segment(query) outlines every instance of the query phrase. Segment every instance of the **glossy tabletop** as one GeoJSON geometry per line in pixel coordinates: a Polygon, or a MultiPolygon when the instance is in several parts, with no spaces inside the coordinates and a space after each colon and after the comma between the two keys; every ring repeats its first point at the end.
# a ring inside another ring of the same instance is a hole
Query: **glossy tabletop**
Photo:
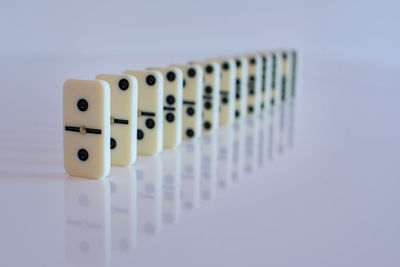
{"type": "Polygon", "coordinates": [[[69,177],[63,170],[62,137],[62,83],[74,73],[82,73],[82,78],[94,78],[97,72],[123,72],[127,62],[87,61],[79,64],[70,60],[44,59],[2,61],[2,98],[0,102],[2,121],[0,138],[0,266],[176,266],[382,266],[400,266],[400,163],[400,130],[398,117],[400,110],[399,69],[394,68],[311,59],[303,57],[297,98],[292,101],[189,142],[174,150],[166,150],[156,157],[140,157],[134,166],[127,168],[112,167],[110,176],[102,180],[92,180],[69,177]]]}

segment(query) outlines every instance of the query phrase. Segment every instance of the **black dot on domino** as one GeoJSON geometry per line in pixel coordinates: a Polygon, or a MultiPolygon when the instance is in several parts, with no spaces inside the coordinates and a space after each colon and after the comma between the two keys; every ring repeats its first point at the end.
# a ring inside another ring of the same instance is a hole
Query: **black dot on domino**
{"type": "Polygon", "coordinates": [[[196,73],[195,69],[191,68],[187,71],[188,76],[192,78],[195,77],[196,73]]]}
{"type": "Polygon", "coordinates": [[[77,106],[79,110],[83,112],[87,110],[88,108],[88,102],[84,99],[79,99],[77,103],[77,106]]]}
{"type": "Polygon", "coordinates": [[[173,122],[174,120],[174,114],[170,113],[167,113],[166,118],[167,121],[169,122],[173,122]]]}
{"type": "Polygon", "coordinates": [[[139,129],[137,131],[137,139],[139,140],[143,139],[144,135],[143,131],[139,129]]]}
{"type": "Polygon", "coordinates": [[[255,58],[251,58],[250,60],[250,64],[253,65],[257,62],[256,61],[255,58]]]}
{"type": "Polygon", "coordinates": [[[255,77],[254,76],[250,76],[250,80],[253,81],[255,80],[255,77]]]}
{"type": "Polygon", "coordinates": [[[156,77],[155,79],[154,75],[148,75],[146,78],[146,82],[149,86],[153,86],[156,82],[156,77]]]}
{"type": "Polygon", "coordinates": [[[154,120],[150,118],[148,119],[147,119],[145,123],[147,127],[147,128],[151,129],[154,128],[155,124],[154,120]]]}
{"type": "Polygon", "coordinates": [[[235,116],[238,117],[240,116],[240,113],[237,109],[235,112],[235,116]]]}
{"type": "Polygon", "coordinates": [[[210,86],[206,86],[205,88],[205,92],[209,94],[212,92],[212,87],[210,86]]]}
{"type": "Polygon", "coordinates": [[[113,138],[111,138],[110,141],[110,148],[113,149],[116,147],[116,140],[113,138]]]}
{"type": "Polygon", "coordinates": [[[186,135],[189,137],[193,137],[194,136],[194,132],[193,129],[190,128],[186,130],[186,135]]]}
{"type": "Polygon", "coordinates": [[[241,61],[240,60],[236,60],[236,65],[237,67],[241,67],[241,61]]]}
{"type": "Polygon", "coordinates": [[[211,127],[211,123],[208,121],[207,120],[204,124],[204,128],[206,129],[210,129],[211,127]]]}
{"type": "Polygon", "coordinates": [[[236,99],[240,99],[240,94],[236,94],[236,99]]]}
{"type": "Polygon", "coordinates": [[[240,83],[240,79],[236,79],[236,84],[239,85],[240,83]]]}
{"type": "Polygon", "coordinates": [[[249,105],[248,110],[251,114],[252,113],[254,109],[252,108],[254,107],[250,106],[249,105]]]}
{"type": "Polygon", "coordinates": [[[222,100],[223,103],[226,104],[228,103],[228,98],[227,97],[223,97],[222,100]]]}
{"type": "Polygon", "coordinates": [[[119,88],[124,91],[128,89],[129,88],[129,84],[128,80],[124,79],[121,79],[119,82],[119,88]]]}
{"type": "Polygon", "coordinates": [[[222,66],[224,70],[228,70],[229,68],[229,64],[226,62],[224,62],[222,66]]]}
{"type": "Polygon", "coordinates": [[[77,152],[78,158],[82,161],[86,161],[88,159],[89,155],[87,151],[88,150],[83,149],[79,149],[78,154],[77,152]]]}
{"type": "Polygon", "coordinates": [[[187,113],[189,116],[193,116],[195,112],[195,111],[192,107],[188,107],[187,109],[187,113]]]}
{"type": "Polygon", "coordinates": [[[186,81],[187,80],[183,79],[183,89],[186,85],[186,81]]]}
{"type": "Polygon", "coordinates": [[[254,95],[254,90],[250,90],[249,93],[250,95],[254,95]]]}
{"type": "Polygon", "coordinates": [[[206,110],[207,109],[211,109],[212,105],[211,102],[207,102],[209,101],[205,102],[204,106],[206,110]]]}
{"type": "Polygon", "coordinates": [[[166,74],[167,80],[171,82],[175,80],[176,76],[174,72],[171,71],[166,74]]]}
{"type": "Polygon", "coordinates": [[[175,97],[172,95],[168,95],[166,99],[167,103],[171,105],[175,103],[175,97]]]}
{"type": "Polygon", "coordinates": [[[212,73],[213,71],[213,67],[211,65],[207,65],[206,68],[206,72],[208,73],[212,73]]]}

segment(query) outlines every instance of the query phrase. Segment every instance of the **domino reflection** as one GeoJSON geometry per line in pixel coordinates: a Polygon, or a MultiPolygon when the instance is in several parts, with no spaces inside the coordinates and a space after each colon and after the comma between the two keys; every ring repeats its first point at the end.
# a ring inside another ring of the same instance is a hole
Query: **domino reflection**
{"type": "Polygon", "coordinates": [[[233,134],[233,143],[232,147],[233,151],[232,150],[233,156],[232,177],[232,181],[236,181],[241,177],[243,176],[244,172],[244,168],[245,146],[245,121],[243,120],[239,120],[241,121],[236,121],[232,128],[233,134]]]}
{"type": "Polygon", "coordinates": [[[185,210],[192,210],[198,207],[199,202],[200,180],[200,143],[196,140],[189,140],[184,142],[183,142],[181,147],[180,147],[182,155],[181,187],[181,192],[182,208],[185,210]]]}
{"type": "Polygon", "coordinates": [[[137,180],[138,214],[138,233],[140,237],[156,234],[160,232],[161,228],[162,197],[162,162],[160,156],[147,157],[143,156],[139,157],[135,165],[137,180]]]}
{"type": "Polygon", "coordinates": [[[163,151],[160,155],[161,160],[163,169],[162,170],[162,222],[166,224],[170,224],[178,221],[180,217],[181,200],[180,196],[181,188],[181,150],[177,149],[169,149],[163,151]]]}
{"type": "Polygon", "coordinates": [[[232,174],[233,168],[232,170],[233,156],[233,132],[231,127],[224,127],[219,129],[218,134],[218,156],[217,179],[217,185],[219,189],[223,189],[227,187],[231,184],[232,174]]]}
{"type": "Polygon", "coordinates": [[[259,152],[258,151],[259,147],[257,145],[257,141],[260,141],[257,138],[258,135],[256,134],[258,130],[259,125],[259,121],[257,117],[253,116],[251,116],[245,121],[246,123],[245,142],[245,153],[244,166],[246,174],[249,174],[255,171],[258,165],[257,164],[257,156],[259,152]]]}
{"type": "Polygon", "coordinates": [[[69,177],[65,180],[64,189],[66,236],[66,249],[67,259],[75,266],[95,267],[100,266],[108,266],[110,263],[110,203],[110,188],[108,180],[92,180],[69,177]]]}
{"type": "Polygon", "coordinates": [[[137,185],[135,168],[130,166],[126,168],[112,168],[110,173],[109,180],[111,196],[111,246],[113,251],[130,252],[136,247],[137,243],[137,193],[136,189],[137,185]]]}
{"type": "Polygon", "coordinates": [[[204,134],[199,141],[201,146],[201,171],[200,188],[200,192],[201,200],[206,201],[210,200],[214,198],[216,194],[217,176],[217,168],[218,164],[217,160],[218,146],[218,138],[216,134],[204,134]]]}

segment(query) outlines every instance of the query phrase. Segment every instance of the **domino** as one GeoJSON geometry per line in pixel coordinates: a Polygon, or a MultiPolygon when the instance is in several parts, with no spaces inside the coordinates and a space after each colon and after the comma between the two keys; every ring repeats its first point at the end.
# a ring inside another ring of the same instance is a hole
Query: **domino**
{"type": "Polygon", "coordinates": [[[251,115],[252,114],[258,114],[260,110],[261,97],[262,65],[262,60],[260,55],[247,55],[246,57],[248,61],[248,81],[247,110],[247,114],[251,115]]]}
{"type": "Polygon", "coordinates": [[[290,95],[291,93],[291,98],[294,98],[296,94],[297,81],[298,69],[298,54],[296,50],[291,50],[290,52],[292,57],[291,72],[291,90],[290,95]]]}
{"type": "Polygon", "coordinates": [[[148,70],[144,71],[127,70],[124,74],[136,76],[138,83],[138,103],[137,138],[137,151],[138,155],[152,156],[157,154],[162,150],[163,144],[163,77],[161,73],[157,71],[152,71],[148,70]]]}
{"type": "Polygon", "coordinates": [[[261,89],[261,107],[260,105],[261,110],[268,110],[270,106],[271,99],[272,81],[272,55],[267,52],[263,53],[264,52],[260,53],[262,60],[261,89]]]}
{"type": "Polygon", "coordinates": [[[231,123],[234,121],[235,93],[236,83],[235,79],[236,71],[236,65],[234,60],[230,58],[222,58],[218,59],[214,59],[220,64],[221,69],[220,90],[220,108],[219,121],[219,125],[226,125],[231,123]]]}
{"type": "Polygon", "coordinates": [[[182,136],[183,140],[194,139],[201,135],[202,111],[202,97],[203,79],[204,75],[201,66],[192,64],[193,65],[172,65],[169,67],[176,67],[182,70],[184,79],[183,82],[183,101],[182,124],[182,136]]]}
{"type": "Polygon", "coordinates": [[[282,61],[281,78],[281,101],[282,103],[286,102],[287,99],[290,98],[291,78],[291,72],[292,54],[285,50],[279,51],[280,55],[281,54],[282,61]]]}
{"type": "Polygon", "coordinates": [[[282,61],[281,54],[276,52],[270,52],[272,59],[272,71],[271,92],[271,100],[270,104],[272,108],[273,107],[278,106],[281,102],[281,79],[282,61]]]}
{"type": "Polygon", "coordinates": [[[238,119],[244,119],[247,113],[246,111],[247,107],[247,99],[248,69],[248,62],[245,57],[237,57],[235,58],[236,68],[236,80],[235,93],[236,91],[235,98],[235,118],[238,119]]]}
{"type": "Polygon", "coordinates": [[[219,98],[220,90],[220,82],[221,70],[220,66],[217,62],[211,61],[209,62],[200,62],[192,63],[198,65],[202,67],[204,75],[204,87],[202,99],[203,108],[202,125],[202,133],[213,131],[217,129],[219,124],[219,118],[220,96],[219,98]]]}
{"type": "Polygon", "coordinates": [[[163,132],[163,148],[173,148],[181,144],[182,140],[182,114],[183,80],[183,74],[181,70],[177,68],[151,68],[149,69],[159,71],[163,75],[164,79],[164,102],[163,107],[164,111],[163,132]]]}
{"type": "Polygon", "coordinates": [[[110,169],[110,89],[108,83],[101,81],[79,80],[68,80],[64,83],[63,92],[63,113],[64,135],[64,167],[67,173],[73,176],[77,176],[98,179],[108,176],[110,169]]]}
{"type": "Polygon", "coordinates": [[[65,180],[64,187],[64,201],[66,253],[69,262],[74,266],[109,266],[111,259],[111,236],[110,203],[110,189],[108,180],[92,180],[69,177],[65,180]]]}
{"type": "Polygon", "coordinates": [[[138,94],[138,83],[136,78],[130,75],[117,75],[101,74],[96,77],[97,80],[105,80],[110,86],[111,101],[110,120],[110,136],[111,164],[113,165],[125,167],[131,165],[136,161],[137,149],[137,116],[138,94]]]}

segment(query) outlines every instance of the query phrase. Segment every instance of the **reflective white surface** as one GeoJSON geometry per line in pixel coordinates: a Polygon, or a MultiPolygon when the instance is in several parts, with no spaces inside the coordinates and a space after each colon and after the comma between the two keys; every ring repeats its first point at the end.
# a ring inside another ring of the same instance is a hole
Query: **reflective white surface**
{"type": "Polygon", "coordinates": [[[71,61],[4,61],[1,66],[5,77],[1,82],[3,96],[0,108],[4,117],[0,135],[0,266],[400,266],[400,216],[398,209],[400,198],[400,168],[398,162],[400,151],[398,115],[400,94],[397,75],[400,69],[305,59],[299,96],[296,101],[259,116],[203,136],[194,142],[186,142],[175,150],[165,150],[157,157],[142,157],[130,168],[112,168],[109,178],[99,181],[67,177],[62,166],[61,86],[68,73],[81,71],[88,78],[101,67],[116,72],[127,62],[111,62],[100,64],[97,60],[78,63],[71,61]]]}

